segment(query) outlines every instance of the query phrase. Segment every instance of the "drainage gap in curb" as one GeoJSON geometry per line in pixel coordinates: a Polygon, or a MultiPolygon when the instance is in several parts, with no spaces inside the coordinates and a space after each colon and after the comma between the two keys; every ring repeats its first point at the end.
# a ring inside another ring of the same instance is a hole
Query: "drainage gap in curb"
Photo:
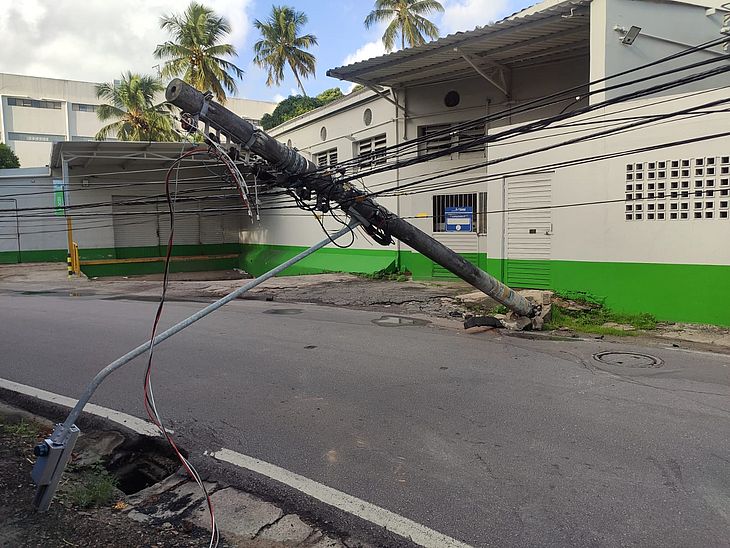
{"type": "Polygon", "coordinates": [[[262,313],[270,314],[281,315],[293,315],[302,313],[302,309],[298,309],[292,308],[288,309],[283,308],[279,309],[272,309],[266,310],[262,313]]]}
{"type": "MultiPolygon", "coordinates": [[[[105,468],[118,479],[118,488],[127,495],[133,494],[143,489],[159,482],[175,472],[179,468],[180,463],[173,451],[168,447],[156,441],[144,438],[130,446],[121,448],[112,455],[105,468]]],[[[181,451],[186,458],[187,454],[181,451]]]]}
{"type": "Polygon", "coordinates": [[[630,352],[625,352],[607,351],[594,354],[593,357],[595,360],[607,365],[617,366],[631,368],[659,368],[663,366],[664,362],[660,358],[646,354],[630,352]]]}

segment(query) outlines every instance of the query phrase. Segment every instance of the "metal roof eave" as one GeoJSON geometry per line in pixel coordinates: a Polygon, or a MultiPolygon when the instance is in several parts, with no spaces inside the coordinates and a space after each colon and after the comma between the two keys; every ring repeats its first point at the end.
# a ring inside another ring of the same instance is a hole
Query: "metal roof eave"
{"type": "Polygon", "coordinates": [[[180,142],[146,142],[124,141],[62,141],[53,144],[49,167],[53,169],[60,169],[64,158],[73,158],[91,160],[95,158],[120,161],[132,159],[165,163],[169,162],[187,149],[195,147],[194,143],[180,142]]]}
{"type": "Polygon", "coordinates": [[[539,40],[541,31],[549,35],[557,27],[563,28],[567,31],[577,32],[576,27],[585,26],[587,33],[584,40],[590,40],[587,25],[590,0],[563,0],[558,2],[548,1],[519,12],[491,25],[464,32],[457,32],[421,46],[398,51],[378,57],[329,70],[327,75],[338,79],[361,83],[365,81],[371,84],[393,87],[409,83],[402,80],[401,74],[407,65],[410,73],[429,67],[425,60],[431,58],[442,57],[436,66],[460,61],[459,49],[474,47],[483,48],[484,53],[489,54],[490,44],[503,51],[507,48],[519,47],[522,42],[539,40]],[[580,25],[570,19],[581,17],[586,24],[580,25]]]}

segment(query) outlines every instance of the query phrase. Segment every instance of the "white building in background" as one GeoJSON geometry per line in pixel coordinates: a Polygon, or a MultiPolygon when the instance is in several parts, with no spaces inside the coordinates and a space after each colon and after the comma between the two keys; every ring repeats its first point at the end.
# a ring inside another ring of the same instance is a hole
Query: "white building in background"
{"type": "MultiPolygon", "coordinates": [[[[96,98],[95,83],[8,74],[0,73],[0,141],[10,146],[18,157],[22,167],[48,166],[52,143],[63,141],[91,141],[103,125],[96,116],[96,107],[104,102],[96,98]]],[[[258,125],[262,116],[273,111],[277,104],[270,102],[233,98],[227,100],[227,108],[258,125]]]]}

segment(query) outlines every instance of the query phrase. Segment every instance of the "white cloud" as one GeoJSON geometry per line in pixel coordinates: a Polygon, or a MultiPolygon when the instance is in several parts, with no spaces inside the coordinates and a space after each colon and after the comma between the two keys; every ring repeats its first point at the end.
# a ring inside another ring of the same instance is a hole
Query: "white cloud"
{"type": "Polygon", "coordinates": [[[443,2],[444,10],[439,27],[442,36],[456,32],[472,30],[478,26],[484,26],[493,21],[500,19],[508,14],[509,2],[505,0],[450,0],[443,2]]]}
{"type": "Polygon", "coordinates": [[[383,55],[386,51],[381,39],[378,39],[367,43],[362,46],[353,53],[347,55],[343,62],[343,65],[351,64],[360,61],[383,55]]]}
{"type": "Polygon", "coordinates": [[[272,99],[273,102],[278,103],[279,103],[285,99],[287,98],[282,94],[278,93],[274,95],[274,96],[272,99]]]}
{"type": "MultiPolygon", "coordinates": [[[[150,74],[154,72],[153,66],[161,62],[153,57],[154,47],[169,38],[159,27],[159,16],[183,11],[188,3],[177,0],[125,0],[121,2],[111,2],[107,0],[12,0],[4,2],[0,15],[0,51],[3,72],[57,78],[96,81],[110,81],[126,70],[150,74]]],[[[242,53],[250,26],[247,10],[253,0],[202,0],[205,4],[230,20],[233,31],[228,40],[242,53]]]]}

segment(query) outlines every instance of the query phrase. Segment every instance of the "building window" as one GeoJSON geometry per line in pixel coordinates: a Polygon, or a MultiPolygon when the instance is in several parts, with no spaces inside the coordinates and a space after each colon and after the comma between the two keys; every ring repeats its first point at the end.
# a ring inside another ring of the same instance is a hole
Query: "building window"
{"type": "Polygon", "coordinates": [[[56,142],[63,141],[67,138],[63,135],[43,134],[12,132],[8,132],[8,140],[20,141],[43,142],[56,142]]]}
{"type": "Polygon", "coordinates": [[[37,108],[55,109],[60,110],[62,102],[58,101],[38,100],[9,97],[6,102],[10,106],[15,106],[37,108]]]}
{"type": "Polygon", "coordinates": [[[315,162],[319,168],[331,167],[337,164],[338,160],[337,148],[333,148],[316,154],[315,157],[315,162]]]}
{"type": "Polygon", "coordinates": [[[97,105],[85,104],[76,103],[72,103],[72,110],[74,111],[85,112],[96,112],[97,109],[97,105]]]}
{"type": "MultiPolygon", "coordinates": [[[[458,124],[440,124],[419,127],[419,139],[421,139],[418,152],[419,156],[445,151],[453,147],[482,138],[486,135],[485,126],[479,125],[462,127],[458,124]]],[[[486,157],[485,143],[480,143],[456,153],[444,156],[452,159],[482,157],[486,157]]]]}
{"type": "Polygon", "coordinates": [[[386,135],[382,134],[371,138],[359,141],[355,144],[359,167],[364,168],[379,165],[386,163],[386,135]]]}
{"type": "MultiPolygon", "coordinates": [[[[477,233],[477,224],[475,220],[483,215],[477,215],[477,193],[469,193],[467,194],[437,195],[432,196],[433,212],[433,232],[462,232],[477,233]]],[[[480,193],[485,195],[483,200],[486,206],[486,193],[480,193]]],[[[484,223],[484,230],[486,233],[486,223],[484,223]]],[[[483,202],[481,196],[479,202],[483,202]]]]}

